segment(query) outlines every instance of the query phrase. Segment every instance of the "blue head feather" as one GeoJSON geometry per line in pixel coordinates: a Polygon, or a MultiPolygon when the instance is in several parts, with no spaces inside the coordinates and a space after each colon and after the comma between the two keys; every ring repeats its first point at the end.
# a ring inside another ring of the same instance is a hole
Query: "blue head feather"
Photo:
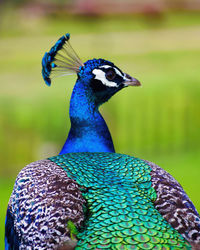
{"type": "Polygon", "coordinates": [[[99,58],[100,59],[95,59],[94,57],[94,59],[86,61],[83,66],[80,66],[80,70],[78,74],[78,76],[82,77],[82,76],[86,75],[91,74],[93,69],[100,67],[98,66],[108,65],[113,66],[115,65],[111,62],[107,60],[99,58]]]}
{"type": "MultiPolygon", "coordinates": [[[[46,52],[42,60],[42,75],[45,82],[49,87],[51,84],[51,80],[50,76],[52,72],[52,70],[56,68],[57,67],[63,68],[65,66],[66,69],[73,70],[73,68],[76,72],[77,68],[77,63],[80,63],[80,60],[73,50],[69,44],[68,44],[70,49],[74,52],[76,59],[74,62],[74,64],[70,64],[69,58],[63,58],[67,60],[65,61],[60,61],[60,58],[58,59],[56,57],[64,47],[67,41],[68,42],[70,38],[70,34],[68,33],[66,34],[60,38],[50,50],[49,52],[46,52]],[[59,62],[58,64],[54,63],[58,60],[59,62]]],[[[73,52],[69,53],[69,57],[73,54],[71,53],[73,52]]]]}

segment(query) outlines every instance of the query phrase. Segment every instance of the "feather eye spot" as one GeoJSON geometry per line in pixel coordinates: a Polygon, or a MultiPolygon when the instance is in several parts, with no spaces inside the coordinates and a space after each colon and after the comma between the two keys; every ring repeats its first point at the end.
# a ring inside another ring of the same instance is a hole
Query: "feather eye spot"
{"type": "Polygon", "coordinates": [[[51,64],[52,68],[56,68],[58,66],[54,63],[51,64]]]}

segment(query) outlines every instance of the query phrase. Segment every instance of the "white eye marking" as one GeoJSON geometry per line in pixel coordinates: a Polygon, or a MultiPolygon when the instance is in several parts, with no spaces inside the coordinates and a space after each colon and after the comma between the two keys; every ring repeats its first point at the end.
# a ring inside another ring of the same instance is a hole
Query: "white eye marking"
{"type": "Polygon", "coordinates": [[[112,66],[108,65],[104,65],[99,67],[100,68],[107,68],[105,69],[109,68],[112,68],[112,66]]]}
{"type": "MultiPolygon", "coordinates": [[[[109,87],[117,87],[117,83],[116,83],[112,81],[107,80],[105,74],[105,72],[100,69],[95,69],[91,72],[95,75],[95,79],[99,80],[105,85],[109,87]]],[[[102,66],[102,67],[106,68],[103,66],[102,66]]],[[[107,66],[106,64],[105,66],[107,66]]]]}
{"type": "Polygon", "coordinates": [[[118,69],[114,67],[114,69],[116,73],[117,74],[123,78],[124,76],[118,69]]]}
{"type": "Polygon", "coordinates": [[[103,68],[107,69],[110,68],[114,69],[116,73],[117,74],[123,78],[124,76],[118,69],[109,65],[102,65],[104,66],[100,66],[99,68],[103,68]]]}

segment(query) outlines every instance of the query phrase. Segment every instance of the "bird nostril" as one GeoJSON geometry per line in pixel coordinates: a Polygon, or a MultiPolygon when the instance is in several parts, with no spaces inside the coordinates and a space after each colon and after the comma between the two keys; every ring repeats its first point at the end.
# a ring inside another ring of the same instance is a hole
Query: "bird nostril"
{"type": "Polygon", "coordinates": [[[126,78],[131,80],[133,78],[131,76],[126,73],[125,76],[126,78]]]}

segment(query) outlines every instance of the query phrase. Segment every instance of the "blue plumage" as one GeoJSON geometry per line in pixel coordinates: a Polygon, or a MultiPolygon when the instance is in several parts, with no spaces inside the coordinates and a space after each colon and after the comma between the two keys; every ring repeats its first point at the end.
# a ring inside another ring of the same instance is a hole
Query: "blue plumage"
{"type": "Polygon", "coordinates": [[[114,147],[110,133],[108,128],[103,118],[98,110],[98,107],[109,98],[120,89],[104,90],[100,91],[102,96],[95,94],[95,89],[92,88],[91,84],[91,80],[93,76],[91,71],[100,66],[107,65],[115,66],[111,62],[101,59],[94,59],[88,61],[84,63],[84,67],[80,67],[80,71],[78,74],[78,78],[74,87],[71,98],[70,103],[70,112],[69,110],[71,124],[71,128],[69,132],[68,137],[60,153],[60,154],[76,152],[115,152],[114,147]]]}
{"type": "Polygon", "coordinates": [[[15,249],[19,249],[19,239],[18,235],[15,230],[14,225],[14,216],[12,215],[10,210],[8,209],[7,211],[5,225],[6,225],[5,230],[5,249],[15,249]],[[14,248],[13,247],[14,245],[14,248]]]}

